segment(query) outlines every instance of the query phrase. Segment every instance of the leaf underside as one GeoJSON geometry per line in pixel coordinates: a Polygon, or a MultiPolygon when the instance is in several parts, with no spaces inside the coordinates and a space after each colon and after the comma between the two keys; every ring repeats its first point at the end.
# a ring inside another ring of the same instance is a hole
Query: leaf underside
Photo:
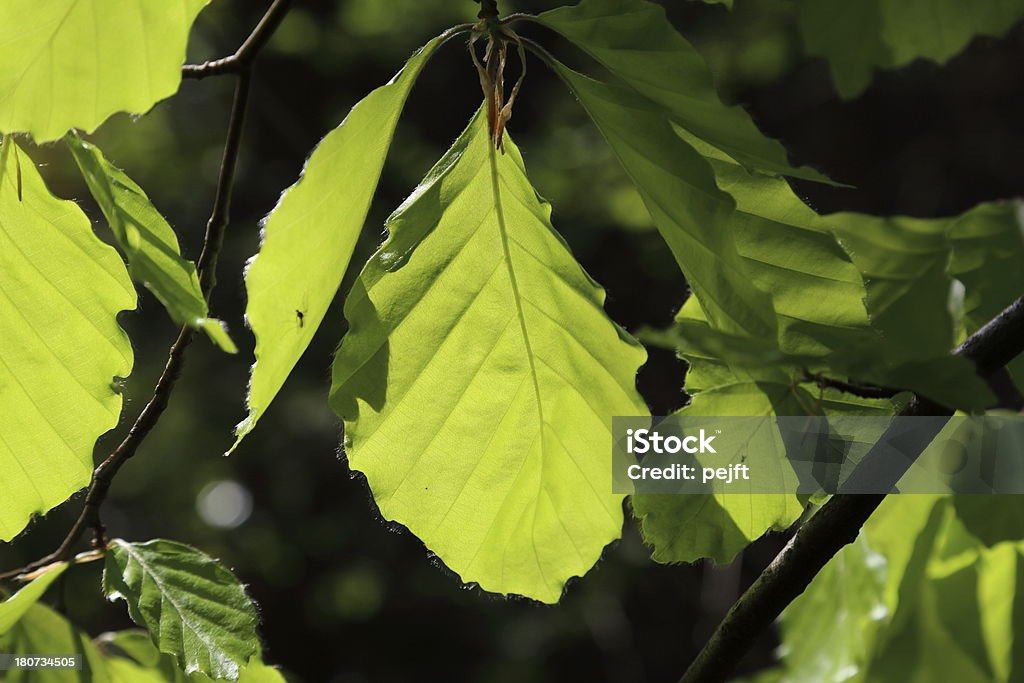
{"type": "Polygon", "coordinates": [[[611,494],[610,417],[647,412],[633,384],[646,352],[604,314],[604,292],[583,271],[550,223],[550,208],[529,184],[518,148],[506,138],[504,154],[497,153],[489,142],[485,119],[480,114],[388,223],[388,239],[365,267],[345,306],[350,327],[334,362],[331,405],[345,421],[345,450],[351,467],[365,474],[384,518],[403,523],[464,580],[496,593],[523,595],[546,602],[557,602],[568,578],[585,574],[622,528],[621,496],[611,494]]]}
{"type": "Polygon", "coordinates": [[[181,256],[177,238],[172,228],[152,204],[144,191],[121,170],[110,163],[96,146],[84,140],[74,132],[66,136],[68,146],[92,194],[104,215],[118,244],[128,261],[133,278],[151,290],[175,321],[205,331],[213,341],[225,351],[235,353],[237,349],[220,321],[208,317],[208,308],[202,293],[195,265],[181,256]]]}
{"type": "Polygon", "coordinates": [[[157,102],[174,94],[179,87],[188,35],[195,18],[210,0],[189,0],[124,2],[120,0],[4,0],[0,5],[0,133],[27,132],[39,143],[57,140],[72,128],[91,132],[116,111],[144,114],[157,102]]]}
{"type": "Polygon", "coordinates": [[[50,510],[88,483],[93,464],[93,448],[98,437],[118,424],[122,399],[115,379],[126,377],[132,369],[132,350],[127,337],[116,321],[119,312],[135,308],[136,294],[120,256],[96,237],[87,218],[75,203],[52,197],[30,158],[8,137],[0,152],[0,327],[4,330],[0,348],[0,411],[3,421],[0,442],[0,540],[10,540],[24,529],[32,515],[50,510]]]}
{"type": "Polygon", "coordinates": [[[301,179],[284,193],[264,223],[260,251],[249,263],[245,278],[248,300],[245,317],[256,338],[255,361],[251,371],[247,416],[236,428],[236,446],[255,426],[310,343],[342,281],[371,204],[400,113],[420,71],[445,38],[440,35],[421,48],[391,82],[375,90],[355,106],[343,122],[320,142],[306,163],[301,179]]]}

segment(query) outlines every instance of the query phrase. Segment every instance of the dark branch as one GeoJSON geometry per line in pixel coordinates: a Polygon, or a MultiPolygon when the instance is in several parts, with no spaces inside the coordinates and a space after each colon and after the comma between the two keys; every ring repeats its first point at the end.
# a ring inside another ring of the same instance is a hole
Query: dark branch
{"type": "MultiPolygon", "coordinates": [[[[15,577],[55,562],[69,560],[86,530],[93,529],[93,545],[100,548],[106,544],[106,533],[100,517],[100,510],[116,474],[125,463],[134,456],[141,444],[156,425],[168,405],[171,394],[185,364],[185,353],[195,335],[194,328],[183,326],[169,352],[167,362],[150,398],[123,440],[111,454],[95,468],[80,515],[56,551],[22,568],[0,574],[0,579],[15,577]]],[[[216,282],[215,271],[228,223],[233,184],[238,160],[251,80],[252,61],[283,17],[291,0],[275,0],[258,25],[236,54],[240,65],[213,203],[197,268],[204,297],[208,303],[216,282]]]]}
{"type": "Polygon", "coordinates": [[[183,65],[182,70],[182,77],[200,79],[210,76],[231,73],[240,73],[250,68],[253,62],[278,27],[290,8],[293,0],[275,0],[256,27],[235,53],[230,56],[196,65],[183,65]]]}
{"type": "MultiPolygon", "coordinates": [[[[884,494],[859,495],[836,494],[800,528],[787,545],[734,605],[682,677],[679,683],[715,683],[724,681],[755,640],[808,585],[829,560],[845,546],[855,540],[862,526],[884,499],[884,494]]],[[[973,362],[980,375],[988,379],[1024,350],[1024,295],[959,347],[954,353],[973,362]]],[[[894,486],[912,462],[909,458],[899,468],[882,461],[886,454],[876,447],[869,452],[849,478],[870,477],[877,483],[879,469],[888,469],[894,486]]],[[[925,400],[915,399],[902,414],[948,416],[952,411],[925,400]]],[[[944,421],[935,421],[936,433],[944,421]]],[[[906,455],[918,457],[920,451],[906,455]]]]}
{"type": "Polygon", "coordinates": [[[852,383],[828,377],[818,373],[812,373],[804,370],[804,379],[815,384],[821,388],[833,388],[862,398],[873,399],[886,399],[894,397],[901,392],[895,389],[873,385],[852,383]]]}

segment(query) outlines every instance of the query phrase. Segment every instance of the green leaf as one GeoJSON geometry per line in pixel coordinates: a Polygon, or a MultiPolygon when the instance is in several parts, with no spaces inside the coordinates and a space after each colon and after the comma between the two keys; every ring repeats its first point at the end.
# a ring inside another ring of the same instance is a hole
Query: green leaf
{"type": "MultiPolygon", "coordinates": [[[[186,674],[178,667],[173,658],[158,651],[145,631],[127,630],[102,635],[97,641],[98,648],[104,652],[113,683],[134,683],[138,681],[146,683],[209,683],[213,680],[201,673],[186,674]]],[[[240,672],[239,683],[285,683],[284,677],[274,668],[254,659],[240,672]]]]}
{"type": "Polygon", "coordinates": [[[531,187],[519,151],[508,138],[502,155],[489,144],[485,118],[480,114],[388,223],[389,238],[367,264],[345,306],[350,328],[335,358],[331,404],[345,422],[345,447],[351,468],[365,473],[383,517],[404,524],[463,579],[492,592],[523,595],[550,603],[558,601],[567,579],[587,573],[606,545],[622,532],[622,496],[611,494],[610,418],[647,412],[634,386],[636,369],[646,359],[643,349],[603,312],[604,293],[580,267],[550,223],[550,208],[531,187]]]}
{"type": "Polygon", "coordinates": [[[713,171],[706,159],[677,135],[661,109],[624,87],[604,84],[574,72],[556,61],[552,65],[578,98],[612,148],[627,174],[636,186],[655,223],[713,324],[724,331],[742,333],[752,337],[773,339],[777,337],[776,320],[769,294],[753,286],[729,224],[736,206],[733,198],[717,188],[713,171]]]}
{"type": "Polygon", "coordinates": [[[828,60],[837,90],[844,97],[855,97],[868,86],[876,69],[892,69],[922,58],[943,63],[963,50],[976,35],[1003,35],[1024,16],[1024,2],[1017,0],[998,2],[964,2],[960,0],[860,0],[854,3],[843,0],[799,0],[799,23],[807,50],[828,60]]]}
{"type": "Polygon", "coordinates": [[[246,319],[256,337],[255,362],[252,369],[248,398],[248,416],[236,427],[236,446],[254,427],[311,341],[339,287],[367,215],[400,114],[416,78],[436,49],[447,39],[447,33],[431,41],[413,55],[399,74],[388,84],[376,89],[354,107],[345,120],[322,140],[308,160],[299,181],[284,192],[278,204],[264,222],[261,250],[251,261],[245,277],[248,296],[246,319]]]}
{"type": "MultiPolygon", "coordinates": [[[[791,494],[729,494],[705,495],[634,495],[631,500],[633,511],[640,520],[645,541],[653,546],[652,558],[659,562],[692,562],[706,557],[722,563],[729,562],[744,548],[767,531],[786,529],[803,514],[803,505],[798,496],[791,494]]],[[[817,414],[836,415],[892,414],[892,406],[884,401],[860,399],[830,390],[820,397],[795,384],[736,379],[732,382],[697,393],[690,404],[679,412],[686,416],[740,416],[817,414]]],[[[780,453],[784,450],[780,436],[774,438],[780,453]]],[[[761,436],[759,442],[769,442],[761,436]]]]}
{"type": "Polygon", "coordinates": [[[122,408],[120,390],[115,381],[130,374],[133,354],[127,337],[117,323],[117,313],[136,307],[136,295],[125,267],[115,250],[102,243],[94,234],[89,221],[76,204],[52,197],[30,158],[9,138],[5,138],[0,154],[0,326],[3,330],[3,342],[0,346],[0,410],[5,424],[0,439],[0,540],[9,540],[21,532],[34,514],[47,512],[88,483],[93,466],[93,448],[98,437],[116,425],[122,408]]]}
{"type": "Polygon", "coordinates": [[[30,0],[6,0],[0,4],[0,133],[27,132],[39,143],[58,139],[72,127],[90,132],[118,110],[140,115],[148,111],[155,103],[174,94],[179,87],[187,40],[194,19],[210,0],[177,0],[169,2],[123,2],[119,0],[51,0],[41,3],[30,0]]]}
{"type": "MultiPolygon", "coordinates": [[[[949,230],[952,250],[948,273],[964,286],[961,326],[963,336],[972,334],[1002,311],[1024,292],[1024,230],[1022,226],[1022,202],[1014,201],[983,204],[970,211],[952,225],[949,230]]],[[[1008,367],[1018,386],[1024,389],[1024,357],[1017,357],[1008,367]]]]}
{"type": "Polygon", "coordinates": [[[110,680],[106,662],[86,634],[81,632],[57,612],[42,604],[33,604],[7,634],[0,636],[0,652],[16,655],[50,655],[59,657],[71,654],[80,654],[84,657],[82,671],[53,669],[45,670],[14,670],[5,672],[4,683],[106,683],[110,680]]]}
{"type": "Polygon", "coordinates": [[[953,497],[954,508],[958,517],[968,531],[986,546],[993,546],[1005,541],[1024,541],[1024,495],[959,495],[953,497]]]}
{"type": "Polygon", "coordinates": [[[890,612],[885,600],[886,562],[884,556],[871,549],[862,536],[827,565],[814,579],[815,589],[805,597],[799,598],[785,611],[781,620],[784,642],[779,652],[786,662],[787,674],[781,679],[789,683],[818,683],[845,681],[863,669],[872,656],[876,638],[890,612]]]}
{"type": "MultiPolygon", "coordinates": [[[[949,497],[906,495],[889,497],[865,526],[859,543],[843,549],[782,616],[784,681],[900,683],[910,681],[1010,682],[1020,680],[1024,667],[1017,645],[1017,632],[1024,628],[1024,598],[1019,587],[1024,577],[1024,547],[1018,542],[1003,542],[986,547],[965,529],[949,497]],[[867,583],[868,575],[879,564],[874,552],[885,558],[884,589],[879,594],[877,582],[867,583]],[[836,580],[841,574],[861,586],[858,599],[837,589],[836,580]],[[836,598],[845,594],[844,609],[836,609],[836,598]],[[864,626],[857,631],[849,628],[859,621],[864,626]],[[869,619],[873,611],[878,616],[872,624],[869,619]],[[863,543],[872,553],[864,556],[863,543]]],[[[994,504],[991,513],[998,514],[995,502],[1004,497],[991,497],[994,504]]]]}
{"type": "Polygon", "coordinates": [[[31,606],[39,600],[48,588],[68,567],[68,563],[62,562],[52,565],[12,596],[0,604],[0,635],[7,633],[12,628],[31,606]]]}
{"type": "Polygon", "coordinates": [[[98,148],[73,132],[64,138],[92,194],[107,220],[115,239],[128,259],[131,276],[152,291],[176,322],[204,330],[216,344],[229,353],[236,353],[237,349],[220,321],[208,317],[208,308],[202,293],[195,265],[181,257],[178,241],[174,231],[150,201],[144,191],[121,170],[110,163],[98,148]]]}
{"type": "Polygon", "coordinates": [[[760,132],[744,109],[723,104],[715,89],[711,72],[701,55],[669,22],[662,7],[644,0],[585,0],[574,6],[557,8],[541,14],[534,20],[557,32],[591,56],[627,86],[668,112],[678,125],[748,166],[770,172],[821,181],[828,180],[811,169],[795,169],[788,163],[784,146],[760,132]]]}
{"type": "Polygon", "coordinates": [[[238,680],[240,673],[251,658],[259,655],[260,643],[256,630],[258,619],[255,607],[234,575],[221,564],[194,548],[172,541],[159,539],[140,544],[116,540],[109,545],[103,576],[104,591],[108,598],[126,600],[132,620],[148,629],[153,642],[160,651],[173,656],[187,674],[200,672],[216,679],[238,680]]]}
{"type": "Polygon", "coordinates": [[[910,388],[952,408],[970,411],[982,410],[995,402],[991,392],[966,359],[949,356],[954,344],[954,319],[949,305],[953,282],[947,271],[951,260],[950,229],[958,221],[973,221],[973,211],[958,219],[922,219],[902,217],[879,218],[862,214],[839,213],[828,216],[831,228],[846,248],[866,281],[867,306],[874,328],[880,331],[885,343],[883,347],[871,349],[869,359],[876,368],[867,368],[864,377],[880,384],[910,388]]]}

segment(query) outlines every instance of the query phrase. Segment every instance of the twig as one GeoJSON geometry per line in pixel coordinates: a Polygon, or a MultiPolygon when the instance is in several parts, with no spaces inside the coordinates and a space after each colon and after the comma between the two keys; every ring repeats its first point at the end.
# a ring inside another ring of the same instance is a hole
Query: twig
{"type": "Polygon", "coordinates": [[[293,0],[275,0],[256,27],[235,53],[227,57],[208,61],[197,65],[191,64],[182,66],[182,77],[187,78],[200,79],[210,76],[231,73],[239,74],[249,69],[258,54],[278,27],[290,8],[293,0]]]}
{"type": "MultiPolygon", "coordinates": [[[[733,606],[682,677],[679,683],[716,683],[724,680],[757,638],[810,583],[817,574],[840,549],[855,540],[862,526],[884,499],[886,494],[836,494],[801,527],[780,553],[733,606]]],[[[1024,295],[960,346],[954,353],[971,361],[982,376],[989,378],[1024,350],[1024,295]]],[[[850,477],[870,477],[877,482],[885,454],[878,448],[872,448],[850,477]]],[[[914,399],[902,415],[950,415],[952,411],[925,400],[914,399]]],[[[894,485],[919,452],[908,452],[902,468],[888,467],[894,485]]],[[[936,421],[936,429],[941,428],[941,421],[936,421]]]]}
{"type": "Polygon", "coordinates": [[[828,377],[818,373],[813,373],[804,369],[804,380],[815,384],[820,388],[833,388],[865,399],[883,399],[892,398],[899,394],[900,390],[873,385],[852,383],[828,377]]]}
{"type": "MultiPolygon", "coordinates": [[[[105,530],[100,517],[100,509],[108,493],[112,480],[123,465],[134,456],[141,444],[156,425],[166,408],[185,361],[185,352],[194,338],[195,329],[184,325],[169,351],[167,362],[150,398],[123,440],[111,454],[95,468],[85,499],[81,513],[58,548],[52,553],[23,567],[0,574],[0,579],[30,575],[32,571],[52,563],[70,559],[76,546],[86,531],[93,529],[93,547],[100,548],[106,544],[105,530]]],[[[208,302],[216,281],[216,266],[228,223],[231,199],[250,87],[253,60],[280,22],[292,0],[275,0],[255,29],[233,58],[240,65],[211,215],[207,224],[202,250],[197,267],[204,297],[208,302]]]]}

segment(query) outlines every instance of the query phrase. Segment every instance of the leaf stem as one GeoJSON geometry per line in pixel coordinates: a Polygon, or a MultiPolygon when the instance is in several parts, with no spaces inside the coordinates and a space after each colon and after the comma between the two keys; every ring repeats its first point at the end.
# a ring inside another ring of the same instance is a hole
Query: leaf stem
{"type": "MultiPolygon", "coordinates": [[[[836,494],[800,528],[789,542],[729,611],[681,678],[679,683],[715,683],[724,681],[756,639],[811,582],[818,573],[843,547],[856,539],[862,526],[885,498],[885,494],[836,494]]],[[[1024,296],[1022,296],[969,338],[953,353],[971,361],[980,375],[988,379],[1024,350],[1024,296]]],[[[927,444],[923,443],[917,453],[907,452],[907,458],[897,467],[886,459],[880,449],[872,448],[852,474],[851,478],[870,477],[877,483],[882,475],[892,477],[893,486],[927,444]]],[[[918,397],[909,404],[903,415],[949,416],[953,411],[918,397]]],[[[936,431],[942,422],[936,421],[936,431]]]]}
{"type": "MultiPolygon", "coordinates": [[[[185,362],[185,353],[195,336],[195,329],[184,325],[169,351],[167,361],[151,396],[121,443],[94,470],[81,513],[58,548],[52,553],[23,567],[0,574],[0,579],[20,577],[48,564],[71,559],[76,546],[88,529],[93,531],[93,546],[100,549],[106,545],[106,533],[100,517],[100,509],[106,498],[115,475],[128,460],[133,457],[142,443],[158,422],[166,408],[185,362]]],[[[212,207],[197,268],[204,297],[208,303],[216,282],[215,270],[229,220],[231,200],[250,88],[254,60],[289,8],[292,0],[275,0],[251,34],[231,58],[237,79],[222,158],[212,207]]]]}

